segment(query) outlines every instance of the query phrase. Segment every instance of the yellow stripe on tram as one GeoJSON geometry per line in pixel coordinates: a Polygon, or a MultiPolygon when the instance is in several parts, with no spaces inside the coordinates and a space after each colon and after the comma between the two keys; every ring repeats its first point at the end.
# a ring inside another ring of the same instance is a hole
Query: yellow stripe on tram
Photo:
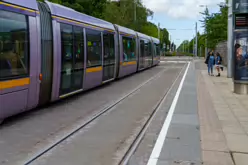
{"type": "Polygon", "coordinates": [[[4,2],[0,2],[0,5],[3,5],[15,8],[27,11],[31,12],[35,12],[37,11],[33,10],[22,7],[10,4],[4,2]]]}
{"type": "Polygon", "coordinates": [[[16,87],[27,85],[31,84],[30,83],[30,78],[23,78],[21,79],[11,80],[0,82],[0,90],[7,89],[11,88],[16,87]]]}
{"type": "Polygon", "coordinates": [[[129,62],[124,62],[120,64],[123,66],[132,65],[136,65],[137,64],[136,61],[133,61],[129,62]]]}
{"type": "Polygon", "coordinates": [[[97,72],[102,71],[102,67],[95,67],[93,68],[87,68],[86,71],[88,73],[97,72]]]}
{"type": "Polygon", "coordinates": [[[88,27],[90,27],[94,29],[102,30],[106,30],[110,32],[115,32],[115,31],[110,29],[99,27],[94,25],[88,24],[74,20],[72,20],[65,18],[53,15],[52,18],[53,18],[66,21],[78,24],[88,27]]]}

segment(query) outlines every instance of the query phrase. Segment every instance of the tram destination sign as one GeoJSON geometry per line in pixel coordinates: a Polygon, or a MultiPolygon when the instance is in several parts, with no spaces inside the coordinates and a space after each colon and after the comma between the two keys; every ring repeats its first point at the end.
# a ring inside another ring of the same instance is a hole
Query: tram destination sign
{"type": "Polygon", "coordinates": [[[233,0],[233,7],[232,8],[234,13],[247,13],[248,15],[248,0],[233,0]]]}
{"type": "Polygon", "coordinates": [[[248,29],[248,14],[236,14],[235,17],[235,29],[248,29]]]}

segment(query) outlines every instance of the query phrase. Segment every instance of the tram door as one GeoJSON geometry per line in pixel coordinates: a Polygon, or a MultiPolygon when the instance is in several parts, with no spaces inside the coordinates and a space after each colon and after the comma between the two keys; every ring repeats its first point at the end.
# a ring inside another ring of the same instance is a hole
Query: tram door
{"type": "Polygon", "coordinates": [[[61,23],[61,37],[62,41],[61,45],[62,49],[62,57],[61,76],[60,95],[64,95],[73,92],[77,91],[82,89],[83,85],[84,65],[84,39],[83,28],[61,23]]]}
{"type": "Polygon", "coordinates": [[[108,33],[103,33],[103,46],[104,50],[103,57],[103,82],[106,81],[110,80],[114,78],[115,70],[115,47],[114,38],[114,34],[108,33]]]}
{"type": "Polygon", "coordinates": [[[140,50],[139,65],[139,69],[141,69],[145,68],[145,55],[144,57],[145,53],[145,45],[144,40],[140,40],[140,50]]]}

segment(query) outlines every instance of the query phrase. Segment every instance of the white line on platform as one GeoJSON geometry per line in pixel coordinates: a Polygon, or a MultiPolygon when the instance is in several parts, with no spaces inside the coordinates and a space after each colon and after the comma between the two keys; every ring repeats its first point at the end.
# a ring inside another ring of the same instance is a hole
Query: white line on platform
{"type": "Polygon", "coordinates": [[[188,62],[188,65],[186,69],[182,79],[180,83],[177,91],[170,108],[167,116],[161,130],[159,135],[152,152],[151,154],[148,162],[147,165],[156,165],[162,149],[167,133],[172,119],[173,114],[175,110],[176,105],[181,91],[183,84],[189,68],[190,64],[190,62],[188,62]]]}

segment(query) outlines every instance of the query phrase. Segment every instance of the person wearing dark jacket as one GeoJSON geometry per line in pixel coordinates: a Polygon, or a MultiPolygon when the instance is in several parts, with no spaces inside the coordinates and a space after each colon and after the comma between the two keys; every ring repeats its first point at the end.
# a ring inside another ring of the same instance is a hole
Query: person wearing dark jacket
{"type": "Polygon", "coordinates": [[[215,63],[215,59],[214,56],[213,51],[211,51],[208,56],[205,62],[207,64],[208,68],[208,74],[212,76],[213,76],[213,67],[215,63]]]}
{"type": "Polygon", "coordinates": [[[216,55],[215,64],[216,65],[216,69],[218,73],[216,76],[216,77],[220,77],[220,73],[221,61],[221,57],[219,53],[217,51],[216,55]]]}
{"type": "Polygon", "coordinates": [[[211,51],[209,51],[207,55],[207,57],[205,61],[205,64],[208,64],[208,62],[210,55],[211,51]]]}

